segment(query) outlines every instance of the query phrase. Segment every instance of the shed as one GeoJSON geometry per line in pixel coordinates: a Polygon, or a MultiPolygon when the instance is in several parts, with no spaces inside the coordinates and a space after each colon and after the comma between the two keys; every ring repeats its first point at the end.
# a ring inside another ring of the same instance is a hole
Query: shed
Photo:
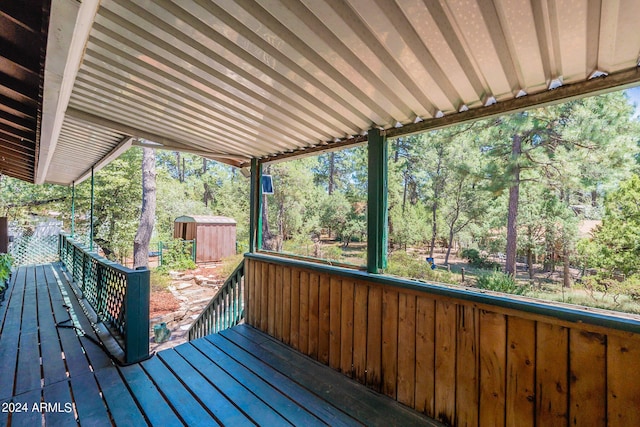
{"type": "Polygon", "coordinates": [[[186,240],[195,240],[196,248],[196,263],[218,261],[225,257],[236,254],[236,221],[232,218],[217,216],[179,216],[174,223],[174,238],[186,240]]]}

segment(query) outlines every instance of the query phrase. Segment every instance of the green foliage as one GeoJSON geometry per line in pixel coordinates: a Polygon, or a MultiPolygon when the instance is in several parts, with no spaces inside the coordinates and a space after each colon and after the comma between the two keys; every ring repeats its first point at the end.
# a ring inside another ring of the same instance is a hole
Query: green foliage
{"type": "Polygon", "coordinates": [[[460,254],[462,258],[467,259],[470,265],[477,268],[494,270],[500,268],[500,264],[489,260],[486,256],[481,255],[477,249],[468,248],[462,250],[460,254]]]}
{"type": "Polygon", "coordinates": [[[511,276],[501,272],[492,272],[494,273],[481,275],[477,277],[477,287],[481,289],[518,295],[525,295],[528,291],[528,287],[516,283],[515,279],[511,276]]]}
{"type": "Polygon", "coordinates": [[[4,253],[0,253],[0,291],[3,291],[6,287],[5,283],[9,278],[11,274],[11,269],[13,262],[13,258],[10,254],[4,253]]]}
{"type": "Polygon", "coordinates": [[[609,194],[605,200],[605,213],[602,225],[594,237],[594,241],[597,246],[598,255],[595,260],[596,266],[607,271],[611,274],[618,272],[627,276],[640,273],[640,206],[638,202],[640,198],[640,176],[635,175],[628,180],[622,183],[619,189],[609,194]]]}
{"type": "Polygon", "coordinates": [[[343,251],[340,247],[334,246],[325,246],[322,250],[323,258],[329,260],[336,261],[340,261],[343,257],[343,251]]]}
{"type": "Polygon", "coordinates": [[[632,300],[636,302],[640,302],[640,274],[634,274],[621,283],[622,293],[629,296],[632,300]]]}
{"type": "Polygon", "coordinates": [[[454,283],[453,275],[446,271],[432,270],[431,265],[424,261],[415,258],[403,251],[397,251],[390,255],[388,259],[388,265],[385,273],[402,277],[411,278],[421,280],[448,283],[454,283]]]}
{"type": "Polygon", "coordinates": [[[240,253],[240,254],[233,255],[222,259],[222,264],[217,272],[226,280],[230,276],[244,258],[244,254],[240,253]]]}
{"type": "Polygon", "coordinates": [[[174,270],[178,271],[195,269],[197,266],[193,260],[192,254],[193,242],[189,241],[185,241],[178,239],[174,239],[163,244],[164,248],[162,255],[162,266],[158,268],[162,271],[174,270]]]}
{"type": "Polygon", "coordinates": [[[160,267],[151,270],[150,275],[150,285],[152,291],[164,291],[168,289],[172,282],[167,269],[160,267]]]}

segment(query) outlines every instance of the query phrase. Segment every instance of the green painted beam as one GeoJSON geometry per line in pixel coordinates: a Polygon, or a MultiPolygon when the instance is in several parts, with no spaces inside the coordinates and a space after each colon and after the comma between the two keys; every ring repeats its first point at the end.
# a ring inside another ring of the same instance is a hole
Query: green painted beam
{"type": "Polygon", "coordinates": [[[375,128],[368,131],[368,217],[367,240],[367,272],[372,273],[378,273],[386,267],[387,247],[387,227],[388,211],[387,206],[388,146],[386,138],[379,129],[375,128]]]}
{"type": "Polygon", "coordinates": [[[249,247],[249,252],[254,253],[261,247],[262,237],[262,224],[261,205],[262,201],[261,194],[261,164],[255,158],[251,160],[251,169],[250,206],[250,224],[249,247]]]}
{"type": "Polygon", "coordinates": [[[89,246],[89,250],[92,251],[94,250],[94,200],[95,196],[94,187],[95,182],[94,177],[94,169],[92,165],[91,172],[91,190],[90,213],[90,225],[89,246]]]}
{"type": "Polygon", "coordinates": [[[72,194],[71,215],[71,237],[74,238],[75,236],[75,181],[73,181],[72,186],[72,194]]]}

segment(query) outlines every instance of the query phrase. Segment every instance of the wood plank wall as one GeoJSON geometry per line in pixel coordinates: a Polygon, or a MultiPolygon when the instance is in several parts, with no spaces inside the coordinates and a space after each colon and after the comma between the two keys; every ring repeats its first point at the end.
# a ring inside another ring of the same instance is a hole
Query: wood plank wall
{"type": "Polygon", "coordinates": [[[449,425],[462,426],[623,426],[640,425],[640,335],[583,324],[575,324],[549,317],[435,295],[420,291],[373,283],[255,259],[247,259],[246,317],[248,323],[317,360],[372,388],[449,425]]]}

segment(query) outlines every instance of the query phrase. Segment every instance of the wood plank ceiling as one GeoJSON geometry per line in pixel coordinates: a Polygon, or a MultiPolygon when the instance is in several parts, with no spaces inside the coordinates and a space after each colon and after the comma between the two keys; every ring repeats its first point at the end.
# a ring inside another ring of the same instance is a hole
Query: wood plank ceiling
{"type": "Polygon", "coordinates": [[[0,1],[0,173],[33,182],[36,165],[39,140],[40,109],[42,92],[45,52],[48,28],[49,0],[0,1]]]}
{"type": "Polygon", "coordinates": [[[112,158],[127,147],[128,137],[139,137],[162,144],[163,148],[197,153],[235,165],[244,165],[253,157],[267,159],[364,139],[369,128],[380,127],[391,136],[598,92],[638,84],[640,0],[434,0],[100,0],[84,0],[80,8],[95,2],[94,13],[62,24],[53,19],[51,26],[84,35],[76,61],[69,60],[62,76],[74,76],[66,99],[58,99],[56,114],[44,114],[42,146],[36,180],[63,183],[77,181],[103,158],[112,158]]]}

